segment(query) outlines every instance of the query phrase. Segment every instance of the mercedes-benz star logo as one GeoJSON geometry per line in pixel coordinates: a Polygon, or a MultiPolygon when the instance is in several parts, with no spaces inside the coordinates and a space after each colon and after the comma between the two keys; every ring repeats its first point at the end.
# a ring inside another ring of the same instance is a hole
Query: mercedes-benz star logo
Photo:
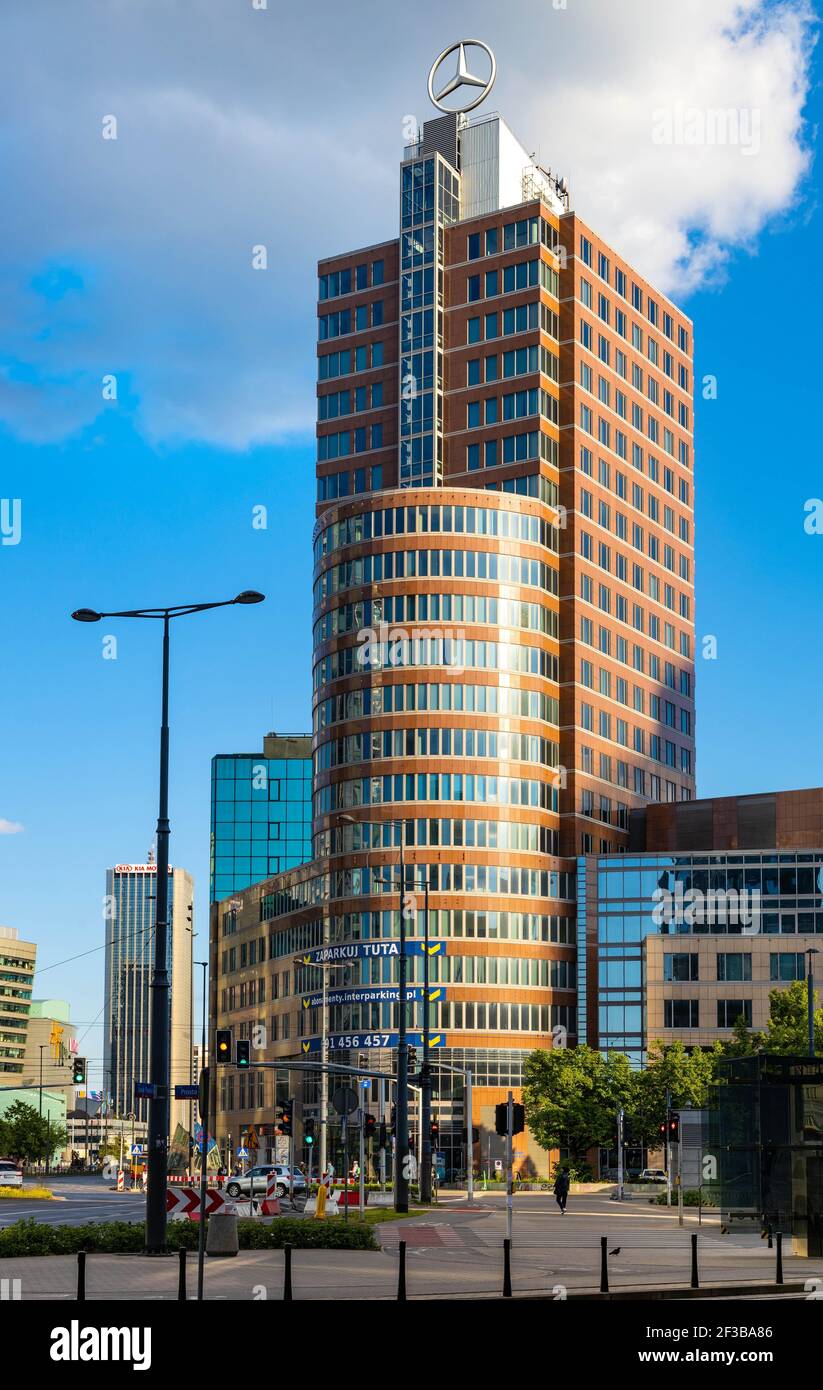
{"type": "Polygon", "coordinates": [[[468,112],[478,106],[490,92],[494,84],[496,76],[496,61],[493,53],[487,44],[479,40],[465,40],[451,45],[441,53],[432,66],[428,80],[428,91],[430,99],[437,108],[449,114],[468,112]],[[479,77],[468,68],[466,49],[480,49],[486,54],[490,65],[488,76],[484,78],[479,77]],[[434,83],[437,72],[448,57],[455,52],[458,54],[457,73],[436,93],[434,83]],[[448,106],[443,104],[443,99],[462,87],[481,89],[479,95],[473,100],[462,105],[448,106]]]}

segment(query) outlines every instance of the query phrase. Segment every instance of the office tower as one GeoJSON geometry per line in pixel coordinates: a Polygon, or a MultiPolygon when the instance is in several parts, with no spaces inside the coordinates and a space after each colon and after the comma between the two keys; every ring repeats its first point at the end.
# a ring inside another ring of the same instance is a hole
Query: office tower
{"type": "MultiPolygon", "coordinates": [[[[149,1043],[151,986],[156,914],[156,862],[119,864],[106,872],[106,890],[105,1015],[103,1091],[112,1097],[114,1115],[147,1119],[148,1101],[134,1097],[135,1082],[151,1080],[149,1043]]],[[[174,1100],[174,1085],[191,1083],[192,1031],[193,1026],[192,989],[193,880],[186,870],[170,867],[168,950],[170,989],[170,1136],[178,1123],[188,1128],[190,1102],[174,1100]]]]}
{"type": "Polygon", "coordinates": [[[253,883],[311,859],[311,734],[268,734],[264,737],[262,753],[217,754],[212,760],[210,894],[212,903],[253,883]]]}
{"type": "Polygon", "coordinates": [[[52,1092],[62,1092],[70,1109],[74,1103],[74,1091],[72,1061],[78,1050],[74,1025],[70,1022],[70,1006],[67,1001],[59,999],[32,1000],[24,1064],[23,1084],[30,1087],[43,1087],[52,1092]]]}
{"type": "Polygon", "coordinates": [[[24,1075],[27,1040],[31,1007],[31,998],[36,956],[36,944],[20,940],[18,928],[0,926],[0,1086],[11,1086],[20,1084],[24,1075]]]}
{"type": "Polygon", "coordinates": [[[823,788],[655,805],[632,814],[631,842],[625,855],[597,855],[581,860],[578,899],[578,972],[581,1039],[605,1052],[626,1052],[638,1066],[646,1062],[652,1043],[678,1041],[691,1048],[729,1039],[739,1017],[758,1032],[767,1026],[771,990],[806,978],[810,959],[815,978],[823,979],[823,856],[823,788]]]}
{"type": "MultiPolygon", "coordinates": [[[[319,970],[289,966],[288,952],[325,941],[350,942],[398,937],[398,863],[402,834],[406,889],[416,896],[411,937],[422,933],[422,880],[431,886],[430,934],[448,948],[431,968],[446,997],[432,1008],[432,1026],[445,1046],[433,1060],[474,1069],[476,1120],[489,1130],[495,1102],[521,1083],[523,1061],[532,1049],[576,1042],[576,856],[626,849],[630,811],[651,801],[686,801],[694,791],[692,335],[690,320],[573,211],[567,182],[536,163],[499,116],[451,111],[428,121],[405,151],[400,172],[398,236],[324,259],[319,265],[317,515],[314,536],[313,720],[313,864],[217,910],[211,946],[220,972],[214,999],[245,1028],[260,1006],[249,994],[240,953],[265,921],[272,969],[265,984],[280,1056],[318,1031],[318,1010],[299,1001],[316,997],[319,970]]],[[[356,961],[340,972],[361,997],[330,1006],[330,1034],[360,1037],[397,1030],[398,1005],[369,999],[369,988],[393,979],[391,962],[356,961]]],[[[451,1169],[466,1165],[458,1082],[438,1140],[451,1169]]],[[[421,960],[410,962],[411,982],[421,984],[421,960]]]]}

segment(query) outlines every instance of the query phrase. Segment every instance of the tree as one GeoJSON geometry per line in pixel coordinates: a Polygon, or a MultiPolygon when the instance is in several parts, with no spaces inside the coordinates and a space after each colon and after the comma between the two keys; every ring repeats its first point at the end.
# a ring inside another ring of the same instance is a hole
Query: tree
{"type": "Polygon", "coordinates": [[[709,1086],[715,1078],[718,1059],[725,1053],[719,1043],[710,1048],[695,1048],[690,1054],[680,1041],[667,1045],[657,1041],[651,1044],[646,1069],[632,1073],[633,1095],[629,1112],[633,1135],[637,1141],[650,1145],[659,1142],[659,1126],[666,1120],[666,1096],[668,1091],[671,1110],[689,1107],[699,1108],[705,1104],[709,1086]]]}
{"type": "Polygon", "coordinates": [[[17,1100],[0,1117],[0,1152],[18,1161],[36,1162],[64,1147],[67,1141],[66,1128],[49,1123],[48,1117],[39,1115],[38,1110],[24,1102],[17,1100]]]}
{"type": "Polygon", "coordinates": [[[523,1094],[529,1128],[544,1149],[565,1148],[575,1165],[581,1165],[591,1147],[610,1143],[615,1132],[617,1109],[628,1106],[633,1084],[633,1077],[628,1059],[621,1054],[605,1055],[584,1045],[575,1048],[533,1051],[525,1060],[523,1094]]]}
{"type": "MultiPolygon", "coordinates": [[[[808,1051],[808,1025],[807,982],[795,981],[787,987],[771,989],[769,996],[769,1017],[766,1030],[761,1032],[750,1031],[741,1016],[735,1024],[732,1039],[723,1045],[724,1055],[736,1057],[753,1055],[760,1052],[805,1055],[808,1051]]],[[[823,1054],[823,1008],[816,1008],[814,1015],[815,1050],[818,1055],[823,1054]]]]}

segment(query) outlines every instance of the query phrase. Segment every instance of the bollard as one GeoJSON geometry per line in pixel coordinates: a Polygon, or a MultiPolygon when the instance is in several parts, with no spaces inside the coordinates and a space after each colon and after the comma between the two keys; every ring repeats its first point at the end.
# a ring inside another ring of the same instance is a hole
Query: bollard
{"type": "Polygon", "coordinates": [[[85,1277],[86,1255],[86,1251],[79,1251],[77,1257],[77,1301],[85,1301],[85,1277]]]}
{"type": "Polygon", "coordinates": [[[608,1266],[608,1238],[604,1236],[601,1239],[601,1266],[600,1293],[609,1293],[608,1266]]]}
{"type": "Polygon", "coordinates": [[[782,1247],[782,1241],[783,1237],[781,1232],[776,1232],[776,1276],[775,1281],[777,1285],[782,1285],[784,1281],[783,1276],[782,1247]]]}
{"type": "Polygon", "coordinates": [[[697,1248],[698,1237],[697,1233],[691,1233],[691,1288],[698,1289],[699,1285],[697,1248]]]}
{"type": "Polygon", "coordinates": [[[768,1230],[767,1248],[772,1249],[773,1247],[773,1234],[771,1225],[769,1225],[768,1230]]]}
{"type": "Polygon", "coordinates": [[[178,1301],[187,1301],[186,1259],[187,1253],[185,1246],[178,1251],[179,1265],[178,1301]]]}
{"type": "Polygon", "coordinates": [[[284,1288],[283,1297],[284,1301],[293,1301],[292,1276],[292,1245],[287,1242],[284,1246],[284,1288]]]}
{"type": "Polygon", "coordinates": [[[405,1240],[399,1240],[399,1247],[398,1287],[397,1296],[398,1301],[406,1301],[406,1279],[405,1274],[406,1252],[406,1244],[405,1240]]]}
{"type": "Polygon", "coordinates": [[[504,1264],[503,1297],[512,1297],[511,1270],[511,1240],[507,1237],[504,1241],[504,1264]]]}

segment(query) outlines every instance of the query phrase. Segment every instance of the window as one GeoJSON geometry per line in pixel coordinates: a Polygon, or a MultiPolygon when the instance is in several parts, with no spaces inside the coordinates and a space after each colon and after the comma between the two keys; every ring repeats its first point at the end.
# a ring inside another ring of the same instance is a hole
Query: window
{"type": "Polygon", "coordinates": [[[741,952],[725,952],[717,954],[717,981],[750,981],[752,977],[752,963],[750,954],[741,952]]]}
{"type": "Polygon", "coordinates": [[[717,1000],[717,1028],[733,1028],[742,1016],[747,1027],[751,1027],[752,1021],[752,1000],[717,1000]]]}
{"type": "Polygon", "coordinates": [[[664,1028],[699,1028],[699,1000],[664,1000],[664,1028]]]}
{"type": "Polygon", "coordinates": [[[698,955],[694,953],[675,953],[669,952],[664,955],[664,980],[668,983],[697,981],[699,977],[698,972],[698,955]]]}
{"type": "Polygon", "coordinates": [[[805,979],[805,959],[803,953],[785,952],[770,954],[770,977],[771,981],[787,982],[805,979]]]}

